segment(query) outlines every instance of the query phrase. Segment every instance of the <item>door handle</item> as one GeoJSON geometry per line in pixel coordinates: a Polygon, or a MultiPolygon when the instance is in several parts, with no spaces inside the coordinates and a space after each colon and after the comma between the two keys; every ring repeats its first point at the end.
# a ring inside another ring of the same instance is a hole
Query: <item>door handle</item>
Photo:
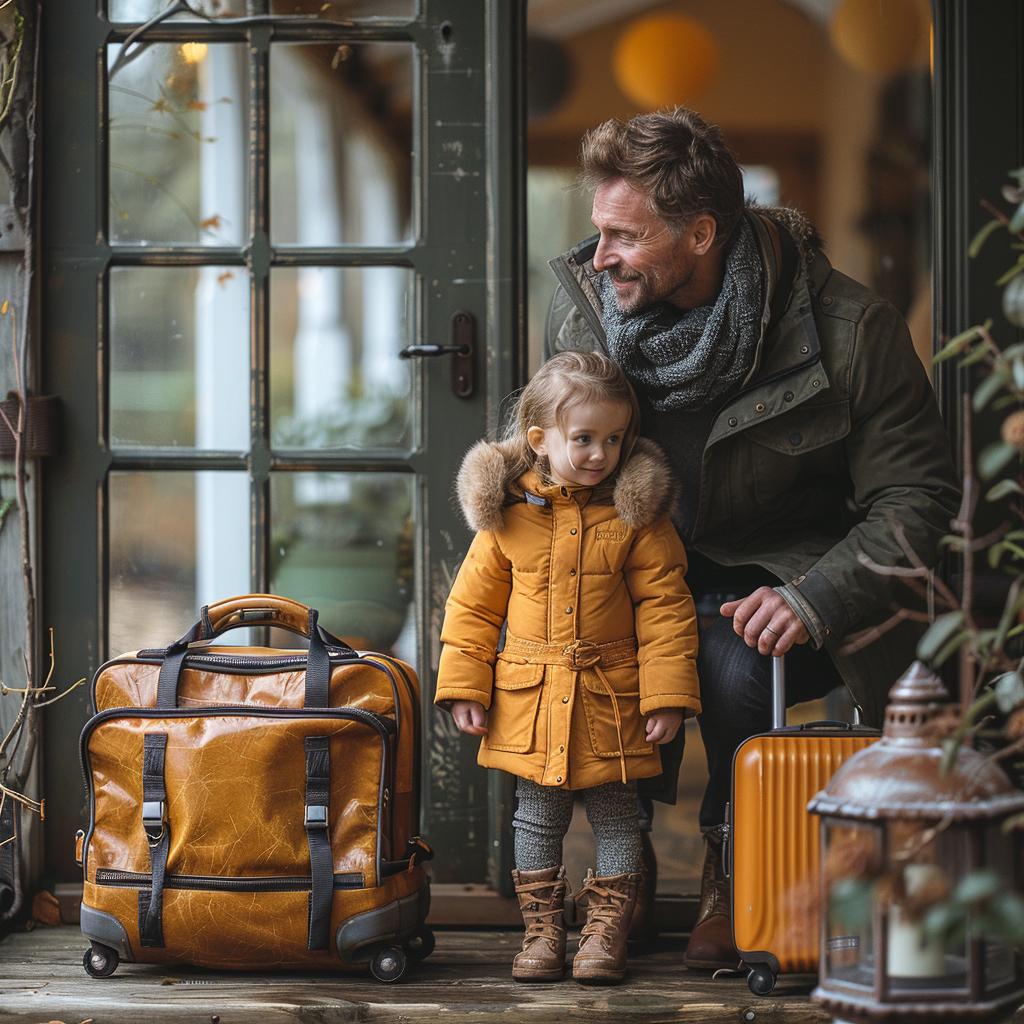
{"type": "Polygon", "coordinates": [[[399,358],[405,359],[416,358],[431,358],[444,355],[452,355],[452,390],[457,397],[465,399],[471,397],[475,390],[475,370],[474,366],[475,346],[475,319],[472,313],[464,310],[457,310],[452,316],[450,329],[451,343],[447,345],[435,344],[410,345],[398,352],[399,358]]]}

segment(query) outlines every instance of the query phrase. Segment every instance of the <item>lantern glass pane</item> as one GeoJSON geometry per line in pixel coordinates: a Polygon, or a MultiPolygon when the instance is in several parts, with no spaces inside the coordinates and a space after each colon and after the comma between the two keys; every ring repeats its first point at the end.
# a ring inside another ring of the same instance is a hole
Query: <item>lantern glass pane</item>
{"type": "Polygon", "coordinates": [[[970,869],[968,828],[954,826],[942,829],[939,822],[908,822],[894,821],[889,823],[889,869],[882,890],[885,894],[884,919],[887,941],[886,969],[891,999],[912,998],[916,1000],[946,1000],[954,992],[967,992],[969,983],[967,947],[964,929],[953,927],[945,938],[929,935],[923,922],[931,909],[948,903],[950,896],[970,869]]]}
{"type": "Polygon", "coordinates": [[[873,923],[872,877],[877,860],[877,830],[869,824],[859,825],[845,823],[826,823],[826,874],[828,889],[823,974],[831,982],[867,989],[874,988],[875,962],[873,923]]]}
{"type": "MultiPolygon", "coordinates": [[[[985,833],[985,868],[994,872],[999,877],[1001,891],[1008,893],[1018,891],[1019,880],[1015,878],[1014,865],[1018,862],[1015,852],[1019,847],[1019,840],[1016,833],[1004,836],[1000,822],[989,825],[985,833]]],[[[992,994],[1015,980],[1020,971],[1019,956],[1003,939],[986,935],[984,949],[984,988],[986,995],[992,994]]]]}

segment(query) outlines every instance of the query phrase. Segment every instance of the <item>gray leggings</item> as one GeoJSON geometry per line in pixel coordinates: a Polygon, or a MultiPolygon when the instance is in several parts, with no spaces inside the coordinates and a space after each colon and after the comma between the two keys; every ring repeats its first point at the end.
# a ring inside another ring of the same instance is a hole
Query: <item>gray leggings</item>
{"type": "Polygon", "coordinates": [[[588,821],[596,837],[596,874],[601,878],[639,871],[641,867],[641,842],[637,814],[636,783],[611,782],[594,788],[576,791],[541,785],[519,777],[517,789],[518,804],[513,823],[515,838],[515,863],[519,871],[537,871],[562,864],[562,843],[572,818],[574,799],[578,792],[583,797],[588,821]]]}

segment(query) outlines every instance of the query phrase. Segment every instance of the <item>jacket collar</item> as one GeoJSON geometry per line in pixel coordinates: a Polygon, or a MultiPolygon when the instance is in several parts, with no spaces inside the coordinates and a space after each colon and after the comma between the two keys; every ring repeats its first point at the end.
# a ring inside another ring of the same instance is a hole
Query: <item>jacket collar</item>
{"type": "MultiPolygon", "coordinates": [[[[515,481],[515,469],[508,446],[501,442],[480,441],[467,452],[456,480],[457,495],[468,525],[475,531],[497,531],[505,525],[504,510],[510,505],[525,502],[526,491],[550,503],[570,497],[584,505],[593,497],[595,488],[566,487],[567,495],[563,496],[561,484],[544,484],[533,469],[515,481]]],[[[627,461],[618,472],[611,490],[611,502],[625,526],[640,529],[671,513],[675,505],[676,485],[667,460],[656,443],[640,437],[627,461]]]]}

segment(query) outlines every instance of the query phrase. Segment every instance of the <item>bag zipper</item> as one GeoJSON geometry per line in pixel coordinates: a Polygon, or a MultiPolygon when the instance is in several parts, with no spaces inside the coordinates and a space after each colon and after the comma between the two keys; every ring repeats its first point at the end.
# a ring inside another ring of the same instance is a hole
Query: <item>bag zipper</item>
{"type": "MultiPolygon", "coordinates": [[[[279,892],[308,891],[312,889],[312,880],[310,876],[292,876],[242,877],[177,874],[166,874],[163,887],[170,889],[220,892],[279,892]]],[[[96,884],[114,887],[149,889],[152,884],[152,876],[148,873],[111,869],[98,869],[96,875],[96,884]]],[[[360,872],[334,874],[334,890],[342,890],[364,888],[364,875],[360,872]]]]}

